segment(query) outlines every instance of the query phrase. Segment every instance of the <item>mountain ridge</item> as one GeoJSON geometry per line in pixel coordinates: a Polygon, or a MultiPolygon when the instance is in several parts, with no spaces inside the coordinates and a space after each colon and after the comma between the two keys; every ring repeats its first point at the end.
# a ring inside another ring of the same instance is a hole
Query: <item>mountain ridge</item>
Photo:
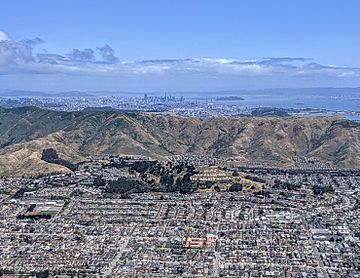
{"type": "Polygon", "coordinates": [[[143,155],[159,159],[176,154],[203,154],[211,156],[227,158],[236,157],[245,162],[254,162],[274,166],[292,166],[294,155],[318,159],[341,168],[352,168],[360,167],[360,160],[356,154],[360,152],[360,124],[338,118],[327,117],[307,118],[275,118],[263,117],[215,118],[201,119],[168,114],[136,113],[124,113],[112,111],[92,112],[60,112],[30,107],[25,108],[0,109],[0,174],[7,175],[34,174],[38,172],[67,171],[60,166],[48,165],[40,159],[43,148],[55,148],[61,157],[75,163],[87,159],[88,155],[101,154],[132,154],[143,155]],[[23,169],[25,161],[27,166],[23,169]]]}
{"type": "MultiPolygon", "coordinates": [[[[184,95],[186,96],[195,94],[196,96],[203,95],[215,97],[223,97],[234,96],[239,97],[250,94],[251,95],[277,95],[293,93],[294,94],[318,95],[323,95],[356,94],[360,94],[360,87],[282,87],[276,88],[258,88],[240,89],[216,90],[213,91],[209,90],[200,90],[190,91],[192,90],[178,91],[175,90],[167,92],[172,95],[184,95]]],[[[166,92],[153,90],[149,91],[117,91],[111,90],[79,91],[66,91],[52,92],[28,90],[10,90],[0,89],[0,97],[8,98],[17,97],[42,97],[46,98],[69,97],[88,97],[111,96],[129,96],[142,95],[146,93],[152,95],[162,95],[166,92]]]]}

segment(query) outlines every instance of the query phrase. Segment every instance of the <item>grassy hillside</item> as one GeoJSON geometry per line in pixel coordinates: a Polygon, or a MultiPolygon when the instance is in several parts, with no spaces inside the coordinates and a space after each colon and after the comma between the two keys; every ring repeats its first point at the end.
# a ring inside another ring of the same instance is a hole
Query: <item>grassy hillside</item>
{"type": "Polygon", "coordinates": [[[170,115],[140,114],[127,114],[116,112],[60,112],[31,108],[20,108],[16,109],[0,109],[0,174],[31,174],[41,171],[66,171],[59,166],[50,165],[40,160],[42,149],[52,147],[63,157],[72,162],[82,161],[90,154],[138,154],[158,158],[168,155],[187,153],[198,153],[222,157],[234,157],[243,156],[243,160],[267,163],[274,165],[291,165],[293,156],[298,155],[317,158],[341,167],[360,167],[360,159],[357,154],[360,153],[360,125],[349,121],[335,118],[254,118],[250,117],[236,118],[213,118],[204,120],[200,119],[170,115]]]}

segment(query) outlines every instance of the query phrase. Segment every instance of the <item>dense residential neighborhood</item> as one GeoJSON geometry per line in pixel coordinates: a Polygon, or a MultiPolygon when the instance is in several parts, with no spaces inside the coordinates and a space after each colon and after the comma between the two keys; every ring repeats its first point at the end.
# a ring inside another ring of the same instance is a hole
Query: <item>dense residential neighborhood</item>
{"type": "Polygon", "coordinates": [[[193,156],[168,157],[168,163],[155,161],[145,157],[133,157],[95,156],[80,165],[74,173],[44,175],[28,178],[2,177],[0,183],[0,244],[0,274],[35,275],[47,274],[56,277],[125,277],[360,277],[360,239],[359,200],[360,173],[336,170],[302,159],[299,163],[304,167],[297,172],[292,169],[267,169],[263,167],[229,168],[221,166],[224,162],[209,157],[193,156]],[[161,175],[173,173],[175,179],[192,183],[187,193],[180,187],[166,185],[169,179],[157,180],[156,173],[159,169],[161,175]],[[150,187],[144,183],[154,179],[150,187]],[[190,180],[184,178],[188,173],[190,180]]]}

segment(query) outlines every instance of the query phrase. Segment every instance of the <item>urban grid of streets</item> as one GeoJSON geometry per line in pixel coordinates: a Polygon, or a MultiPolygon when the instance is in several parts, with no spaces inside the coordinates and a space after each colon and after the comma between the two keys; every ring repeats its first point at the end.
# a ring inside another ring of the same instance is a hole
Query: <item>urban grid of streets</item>
{"type": "Polygon", "coordinates": [[[102,190],[93,186],[93,177],[86,172],[37,178],[33,180],[17,178],[2,178],[0,185],[0,244],[0,271],[4,273],[33,274],[49,269],[51,275],[84,275],[88,277],[360,277],[360,246],[359,193],[360,177],[358,173],[348,174],[340,172],[303,173],[271,172],[264,170],[256,173],[260,178],[275,178],[303,184],[300,188],[288,189],[280,187],[272,189],[265,195],[242,192],[205,192],[189,194],[154,192],[131,195],[131,199],[123,199],[118,196],[105,196],[102,190]],[[334,185],[335,193],[313,194],[312,184],[334,185]],[[32,215],[33,211],[49,213],[53,216],[49,219],[18,218],[20,214],[32,215]],[[13,197],[24,184],[35,187],[18,198],[13,197]],[[28,209],[35,204],[34,211],[28,209]]]}

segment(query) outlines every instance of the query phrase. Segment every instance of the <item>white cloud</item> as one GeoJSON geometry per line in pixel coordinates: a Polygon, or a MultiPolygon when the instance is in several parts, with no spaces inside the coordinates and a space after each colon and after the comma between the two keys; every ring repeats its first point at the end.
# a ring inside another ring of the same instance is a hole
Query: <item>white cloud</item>
{"type": "Polygon", "coordinates": [[[9,41],[11,40],[9,36],[6,32],[2,31],[0,31],[0,42],[5,41],[9,41]]]}
{"type": "Polygon", "coordinates": [[[222,77],[226,76],[237,77],[281,77],[285,76],[290,77],[327,77],[342,78],[347,77],[356,78],[360,77],[360,68],[354,68],[340,67],[332,65],[322,65],[306,58],[279,57],[275,58],[266,58],[259,60],[240,60],[220,58],[165,59],[161,60],[129,61],[122,61],[115,56],[115,52],[110,46],[106,45],[95,49],[87,48],[83,50],[73,49],[71,53],[66,56],[54,53],[36,52],[33,47],[43,41],[39,38],[16,41],[11,38],[7,33],[0,31],[0,74],[17,74],[21,73],[30,74],[63,74],[123,76],[178,74],[185,74],[208,75],[222,77]]]}

